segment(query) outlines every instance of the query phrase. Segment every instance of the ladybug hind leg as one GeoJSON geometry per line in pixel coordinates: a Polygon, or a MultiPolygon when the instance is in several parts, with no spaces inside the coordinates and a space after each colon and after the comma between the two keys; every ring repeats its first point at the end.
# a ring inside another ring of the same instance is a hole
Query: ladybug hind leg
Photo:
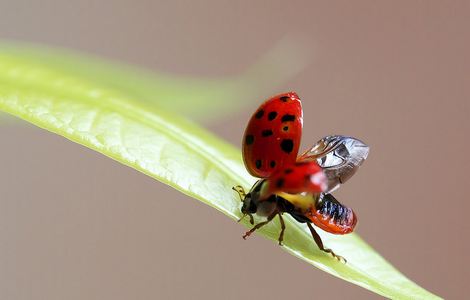
{"type": "Polygon", "coordinates": [[[321,238],[310,223],[308,222],[306,223],[310,231],[313,238],[320,250],[325,251],[323,252],[329,253],[335,258],[339,261],[343,261],[345,263],[347,262],[345,258],[334,253],[331,249],[325,248],[321,239],[321,238]]]}

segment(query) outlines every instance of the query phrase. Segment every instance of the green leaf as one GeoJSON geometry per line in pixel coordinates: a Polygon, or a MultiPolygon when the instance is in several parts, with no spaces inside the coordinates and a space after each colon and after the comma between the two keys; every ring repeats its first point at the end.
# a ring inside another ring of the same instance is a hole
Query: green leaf
{"type": "MultiPolygon", "coordinates": [[[[54,68],[49,68],[44,64],[37,64],[28,59],[9,53],[0,53],[0,109],[99,152],[171,186],[178,190],[215,208],[234,220],[240,217],[240,199],[230,188],[238,183],[248,189],[255,180],[245,171],[239,150],[212,135],[186,119],[138,102],[136,96],[118,88],[104,87],[99,82],[54,68]]],[[[401,274],[355,234],[340,237],[322,233],[325,244],[347,258],[348,264],[343,264],[318,249],[312,241],[309,233],[303,225],[288,218],[284,250],[333,275],[390,298],[397,299],[440,299],[434,295],[421,288],[401,274]]],[[[280,226],[277,221],[257,232],[269,239],[276,241],[280,226]]]]}
{"type": "Polygon", "coordinates": [[[252,104],[258,99],[265,97],[266,91],[273,92],[274,88],[296,75],[307,66],[309,61],[301,43],[291,38],[285,38],[280,41],[253,65],[244,72],[240,74],[223,78],[212,78],[176,77],[162,72],[158,73],[124,64],[110,61],[91,55],[80,54],[70,50],[60,49],[25,43],[4,41],[0,43],[0,53],[12,55],[30,63],[39,64],[43,67],[56,70],[91,81],[102,88],[113,89],[144,102],[149,106],[155,106],[170,111],[174,111],[189,118],[206,122],[223,118],[229,114],[252,104]]]}

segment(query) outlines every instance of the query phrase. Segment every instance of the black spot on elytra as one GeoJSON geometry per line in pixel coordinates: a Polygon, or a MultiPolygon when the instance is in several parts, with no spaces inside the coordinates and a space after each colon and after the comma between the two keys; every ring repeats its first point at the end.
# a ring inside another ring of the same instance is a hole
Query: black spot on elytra
{"type": "Polygon", "coordinates": [[[272,135],[273,133],[273,131],[269,129],[267,130],[263,130],[261,134],[263,137],[267,137],[272,135]]]}
{"type": "Polygon", "coordinates": [[[289,168],[284,171],[285,174],[289,174],[293,172],[293,171],[294,170],[289,168]]]}
{"type": "Polygon", "coordinates": [[[258,119],[262,118],[264,114],[264,109],[263,111],[262,109],[258,111],[255,115],[256,118],[258,119]]]}
{"type": "Polygon", "coordinates": [[[254,140],[254,136],[252,135],[247,135],[245,138],[245,142],[248,146],[249,145],[253,144],[254,140]]]}
{"type": "Polygon", "coordinates": [[[280,146],[283,151],[287,153],[291,153],[293,149],[294,145],[293,140],[291,139],[285,139],[281,142],[280,146]]]}
{"type": "Polygon", "coordinates": [[[270,121],[274,120],[277,116],[277,112],[273,111],[274,112],[270,112],[268,115],[268,120],[270,121]]]}
{"type": "Polygon", "coordinates": [[[290,97],[286,96],[282,96],[281,98],[280,96],[280,100],[283,102],[288,102],[286,101],[290,100],[290,97]]]}
{"type": "Polygon", "coordinates": [[[284,184],[284,180],[285,179],[281,178],[277,180],[276,185],[278,188],[282,188],[284,184]]]}
{"type": "Polygon", "coordinates": [[[284,122],[286,122],[295,121],[296,117],[294,116],[296,115],[286,114],[282,117],[281,121],[284,122]]]}
{"type": "Polygon", "coordinates": [[[270,167],[273,168],[276,166],[276,163],[273,159],[270,163],[270,167]]]}
{"type": "Polygon", "coordinates": [[[256,168],[260,169],[262,165],[261,159],[260,161],[259,159],[255,161],[256,168]]]}
{"type": "Polygon", "coordinates": [[[283,131],[288,131],[289,129],[289,127],[288,126],[284,126],[283,129],[283,131]]]}

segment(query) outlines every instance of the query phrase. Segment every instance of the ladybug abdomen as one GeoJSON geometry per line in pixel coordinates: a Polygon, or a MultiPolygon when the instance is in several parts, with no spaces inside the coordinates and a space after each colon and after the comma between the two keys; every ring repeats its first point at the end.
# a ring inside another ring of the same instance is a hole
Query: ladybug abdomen
{"type": "Polygon", "coordinates": [[[322,195],[315,205],[305,212],[305,216],[309,218],[315,225],[328,232],[335,234],[346,234],[352,232],[357,222],[357,219],[352,209],[342,204],[338,201],[330,194],[322,194],[322,195]]]}

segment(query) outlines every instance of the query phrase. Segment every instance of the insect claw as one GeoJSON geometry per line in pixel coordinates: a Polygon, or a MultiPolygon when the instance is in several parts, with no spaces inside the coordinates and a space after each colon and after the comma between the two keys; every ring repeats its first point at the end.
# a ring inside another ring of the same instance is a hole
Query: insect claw
{"type": "Polygon", "coordinates": [[[344,257],[337,255],[333,256],[340,262],[344,263],[345,265],[347,262],[347,261],[344,257]]]}
{"type": "Polygon", "coordinates": [[[331,249],[325,248],[327,249],[323,249],[323,251],[329,253],[335,258],[339,261],[345,263],[347,263],[347,260],[343,257],[334,253],[331,249]]]}

